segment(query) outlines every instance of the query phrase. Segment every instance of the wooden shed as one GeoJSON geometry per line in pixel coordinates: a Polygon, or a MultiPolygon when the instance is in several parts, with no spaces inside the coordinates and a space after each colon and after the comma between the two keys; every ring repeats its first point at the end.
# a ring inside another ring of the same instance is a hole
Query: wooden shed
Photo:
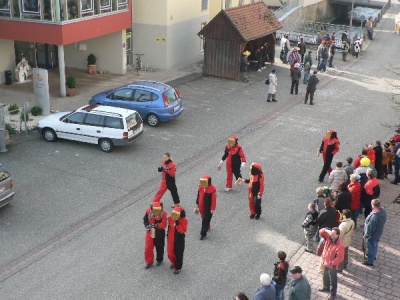
{"type": "Polygon", "coordinates": [[[252,53],[248,60],[255,60],[255,50],[267,43],[268,56],[273,63],[275,52],[276,31],[283,26],[263,1],[255,3],[236,7],[220,11],[198,34],[204,41],[204,58],[203,71],[204,75],[208,75],[239,80],[240,74],[240,62],[243,51],[249,50],[252,53]]]}

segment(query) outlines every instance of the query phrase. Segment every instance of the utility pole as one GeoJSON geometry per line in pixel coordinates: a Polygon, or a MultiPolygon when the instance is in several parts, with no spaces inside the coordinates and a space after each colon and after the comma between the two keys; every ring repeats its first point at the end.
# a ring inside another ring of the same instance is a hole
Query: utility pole
{"type": "Polygon", "coordinates": [[[352,0],[351,14],[350,21],[350,33],[349,31],[350,45],[351,45],[353,37],[352,34],[352,28],[353,16],[354,4],[355,0],[352,0]]]}

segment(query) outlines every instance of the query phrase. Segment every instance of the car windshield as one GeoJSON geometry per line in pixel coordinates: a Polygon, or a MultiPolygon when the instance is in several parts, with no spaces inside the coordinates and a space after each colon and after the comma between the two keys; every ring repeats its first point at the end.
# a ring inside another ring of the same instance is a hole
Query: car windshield
{"type": "Polygon", "coordinates": [[[174,102],[179,99],[178,95],[175,90],[176,89],[172,88],[168,90],[163,93],[165,96],[169,104],[173,102],[174,102]]]}
{"type": "Polygon", "coordinates": [[[126,119],[128,130],[135,126],[137,123],[137,118],[136,113],[132,113],[134,114],[129,115],[126,119]]]}
{"type": "Polygon", "coordinates": [[[0,181],[2,181],[10,177],[10,174],[5,170],[4,169],[2,165],[0,165],[0,181]]]}

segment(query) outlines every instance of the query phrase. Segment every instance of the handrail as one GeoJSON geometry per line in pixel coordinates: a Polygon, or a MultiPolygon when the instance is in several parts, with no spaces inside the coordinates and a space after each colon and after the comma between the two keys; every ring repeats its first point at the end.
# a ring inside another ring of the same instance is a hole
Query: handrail
{"type": "Polygon", "coordinates": [[[287,13],[294,8],[299,6],[299,0],[290,0],[287,2],[282,6],[276,10],[274,12],[276,18],[278,19],[287,13]]]}

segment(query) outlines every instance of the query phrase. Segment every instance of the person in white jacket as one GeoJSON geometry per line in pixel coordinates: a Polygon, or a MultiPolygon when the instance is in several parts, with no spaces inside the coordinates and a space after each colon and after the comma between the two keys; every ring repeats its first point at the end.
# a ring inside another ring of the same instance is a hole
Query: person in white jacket
{"type": "Polygon", "coordinates": [[[276,69],[273,69],[269,75],[268,79],[269,79],[268,91],[267,102],[271,102],[271,98],[272,98],[272,102],[277,102],[276,98],[275,98],[277,83],[277,78],[276,73],[277,73],[276,69]]]}
{"type": "Polygon", "coordinates": [[[347,182],[348,176],[347,177],[347,173],[344,169],[343,171],[343,166],[342,162],[337,162],[336,167],[336,169],[331,172],[329,176],[329,181],[331,184],[331,186],[332,190],[336,192],[338,189],[339,184],[342,182],[347,182]]]}
{"type": "Polygon", "coordinates": [[[345,208],[342,212],[343,219],[341,222],[339,226],[340,232],[340,238],[345,247],[345,251],[344,258],[343,262],[339,265],[338,271],[340,272],[347,268],[348,260],[348,252],[351,241],[352,236],[355,225],[354,221],[351,218],[351,214],[350,210],[346,209],[345,208]]]}

